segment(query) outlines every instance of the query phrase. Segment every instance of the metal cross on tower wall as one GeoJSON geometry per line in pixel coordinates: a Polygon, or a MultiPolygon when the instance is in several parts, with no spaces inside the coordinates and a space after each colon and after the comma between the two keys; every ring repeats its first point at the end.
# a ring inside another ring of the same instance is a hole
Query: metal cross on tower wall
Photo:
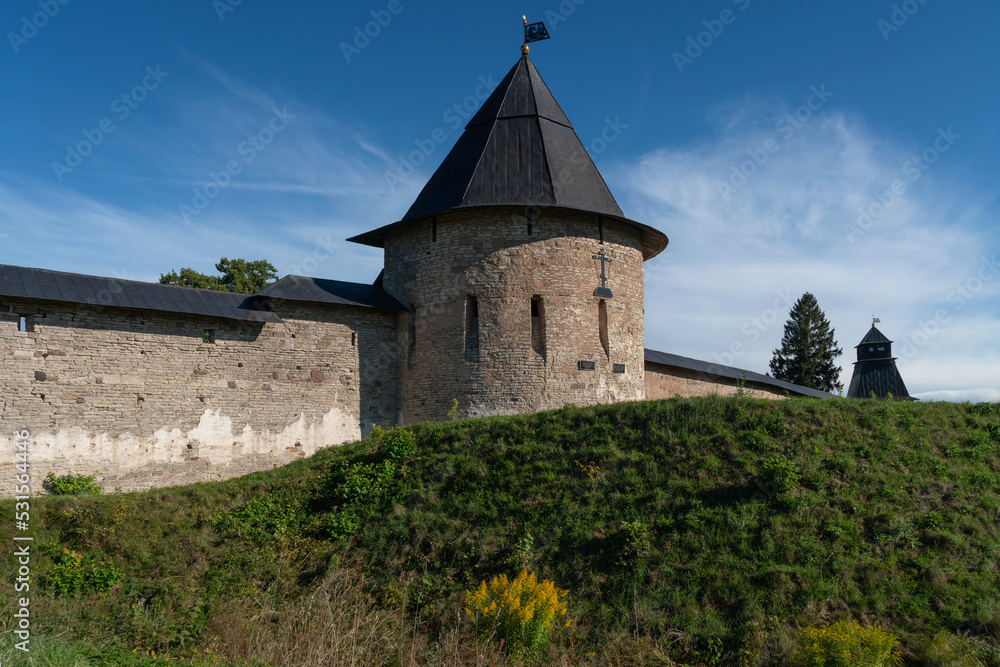
{"type": "Polygon", "coordinates": [[[597,296],[605,298],[613,298],[613,293],[607,286],[607,278],[605,266],[613,261],[613,259],[607,256],[604,249],[602,248],[597,255],[593,255],[592,258],[601,262],[601,272],[600,276],[601,280],[601,286],[595,289],[594,296],[597,296]]]}

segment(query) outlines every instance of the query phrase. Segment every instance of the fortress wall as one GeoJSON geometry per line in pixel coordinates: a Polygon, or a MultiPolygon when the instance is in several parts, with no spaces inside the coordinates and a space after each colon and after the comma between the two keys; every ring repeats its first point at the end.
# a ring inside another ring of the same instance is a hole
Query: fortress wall
{"type": "Polygon", "coordinates": [[[395,421],[396,403],[395,313],[352,307],[317,306],[276,301],[275,307],[285,322],[264,324],[169,313],[4,298],[0,326],[0,477],[4,481],[0,494],[12,494],[15,457],[15,433],[26,429],[32,436],[31,476],[37,491],[48,472],[96,474],[106,488],[136,489],[227,478],[279,465],[326,447],[357,439],[374,423],[395,421]],[[30,330],[19,333],[17,315],[27,315],[30,330]],[[204,344],[201,337],[205,329],[214,330],[214,343],[204,344]]]}
{"type": "Polygon", "coordinates": [[[400,423],[444,419],[455,398],[468,416],[526,413],[569,405],[586,405],[643,398],[643,276],[640,234],[632,227],[590,214],[548,210],[531,221],[530,235],[524,209],[493,207],[447,213],[403,227],[386,240],[384,286],[389,293],[413,310],[400,328],[400,423]],[[592,258],[602,247],[613,262],[607,267],[608,285],[615,297],[605,300],[608,352],[603,347],[599,330],[599,299],[593,292],[600,284],[600,263],[592,258]],[[531,297],[541,297],[541,320],[534,320],[537,338],[544,335],[544,346],[532,345],[531,297]],[[469,354],[468,332],[478,329],[478,350],[469,354]],[[470,297],[475,297],[478,319],[470,321],[470,297]],[[578,370],[578,361],[594,362],[594,370],[578,370]],[[614,364],[623,364],[626,372],[614,373],[614,364]]]}
{"type": "MultiPolygon", "coordinates": [[[[707,396],[712,394],[727,396],[736,394],[738,387],[735,379],[712,375],[708,375],[687,369],[646,362],[645,367],[645,400],[655,400],[679,397],[707,396]]],[[[751,397],[774,399],[786,398],[785,394],[755,383],[747,382],[744,389],[751,397]]]]}

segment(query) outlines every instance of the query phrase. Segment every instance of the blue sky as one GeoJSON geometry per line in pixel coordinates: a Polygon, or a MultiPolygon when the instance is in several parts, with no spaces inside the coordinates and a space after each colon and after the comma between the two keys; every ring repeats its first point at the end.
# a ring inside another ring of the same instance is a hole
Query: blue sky
{"type": "Polygon", "coordinates": [[[656,2],[581,0],[507,2],[183,0],[137,3],[72,0],[6,0],[0,10],[0,262],[149,281],[185,265],[209,273],[220,256],[269,259],[280,271],[362,282],[373,281],[382,265],[381,251],[344,242],[345,238],[399,219],[460,134],[464,122],[520,56],[521,14],[546,23],[553,39],[533,44],[530,55],[628,216],[663,230],[672,240],[667,252],[646,264],[646,345],[653,348],[765,372],[791,305],[803,292],[813,292],[836,330],[846,385],[857,344],[877,314],[911,392],[925,397],[1000,400],[1000,209],[997,198],[1000,167],[1000,4],[983,0],[847,0],[837,3],[748,0],[656,2]]]}

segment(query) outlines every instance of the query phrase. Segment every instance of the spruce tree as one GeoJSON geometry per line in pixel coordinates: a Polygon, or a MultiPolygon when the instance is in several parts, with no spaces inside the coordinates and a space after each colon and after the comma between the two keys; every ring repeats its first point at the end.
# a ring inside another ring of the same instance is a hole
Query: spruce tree
{"type": "Polygon", "coordinates": [[[836,389],[841,368],[832,363],[842,352],[834,338],[834,332],[814,296],[807,292],[794,304],[785,325],[780,349],[775,349],[770,364],[772,375],[778,379],[823,391],[832,391],[836,389]]]}

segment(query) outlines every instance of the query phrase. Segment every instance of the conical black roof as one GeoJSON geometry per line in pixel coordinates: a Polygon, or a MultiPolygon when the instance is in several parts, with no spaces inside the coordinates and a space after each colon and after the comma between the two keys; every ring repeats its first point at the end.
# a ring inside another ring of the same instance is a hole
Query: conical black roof
{"type": "Polygon", "coordinates": [[[642,236],[644,260],[654,256],[666,247],[668,240],[661,232],[626,218],[568,120],[527,55],[523,55],[469,122],[460,138],[430,179],[400,222],[348,239],[362,244],[384,247],[385,234],[402,223],[457,209],[487,206],[522,206],[555,207],[605,215],[638,227],[642,236]]]}
{"type": "Polygon", "coordinates": [[[848,398],[870,398],[873,393],[875,398],[887,398],[890,393],[894,399],[905,399],[912,400],[895,363],[895,359],[877,359],[856,362],[850,385],[847,394],[848,398]]]}
{"type": "Polygon", "coordinates": [[[848,398],[886,398],[891,394],[893,398],[913,400],[909,395],[895,362],[895,358],[891,356],[891,341],[873,325],[856,348],[858,352],[858,360],[854,364],[854,369],[847,394],[848,398]]]}
{"type": "Polygon", "coordinates": [[[873,325],[866,335],[856,347],[862,347],[860,346],[880,343],[890,343],[892,342],[873,325]]]}

